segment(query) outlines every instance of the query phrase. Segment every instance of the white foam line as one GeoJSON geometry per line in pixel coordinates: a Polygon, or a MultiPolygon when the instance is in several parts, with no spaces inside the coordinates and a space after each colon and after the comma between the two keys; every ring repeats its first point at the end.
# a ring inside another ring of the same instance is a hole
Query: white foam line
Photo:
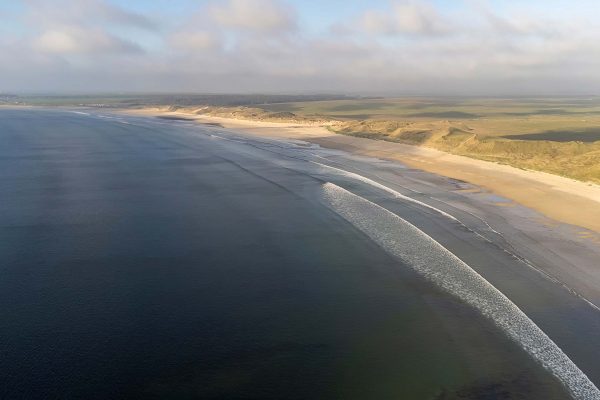
{"type": "Polygon", "coordinates": [[[474,270],[432,238],[402,218],[382,207],[331,183],[327,183],[322,186],[323,200],[335,211],[367,235],[388,252],[402,260],[421,275],[468,304],[490,319],[503,331],[537,361],[563,383],[575,400],[600,400],[600,392],[588,378],[546,334],[509,299],[474,270]]]}
{"type": "Polygon", "coordinates": [[[493,228],[491,226],[486,220],[479,216],[463,208],[447,203],[447,202],[435,197],[431,196],[430,197],[430,198],[439,202],[447,205],[451,207],[457,208],[466,213],[478,219],[485,224],[490,231],[496,234],[504,239],[504,236],[499,232],[493,228]]]}
{"type": "MultiPolygon", "coordinates": [[[[495,243],[475,230],[470,228],[464,223],[452,215],[444,211],[425,203],[404,195],[382,184],[371,179],[358,174],[335,167],[313,161],[309,162],[332,169],[342,174],[364,182],[370,185],[381,189],[397,197],[433,210],[450,219],[458,223],[463,227],[483,240],[489,243],[495,243]]],[[[584,301],[594,309],[600,311],[600,307],[558,279],[536,266],[527,259],[516,254],[502,247],[503,251],[552,282],[561,286],[574,295],[584,301]]],[[[504,236],[501,233],[493,229],[485,220],[478,216],[465,210],[461,210],[479,219],[494,233],[502,237],[504,236]]],[[[433,200],[439,201],[450,206],[448,203],[432,197],[433,200]]]]}
{"type": "MultiPolygon", "coordinates": [[[[414,189],[401,185],[397,184],[397,186],[399,186],[406,190],[416,194],[423,195],[424,195],[424,193],[414,189]]],[[[338,163],[335,161],[330,159],[319,155],[315,153],[310,154],[325,161],[338,163]]],[[[371,174],[374,176],[383,181],[386,181],[386,179],[376,174],[371,174]]],[[[353,168],[356,170],[364,173],[368,172],[356,167],[353,168]]]]}
{"type": "Polygon", "coordinates": [[[69,112],[74,113],[76,114],[90,116],[91,114],[85,112],[77,111],[71,111],[69,112]]]}
{"type": "MultiPolygon", "coordinates": [[[[411,202],[435,211],[444,216],[458,223],[463,227],[483,240],[489,243],[495,243],[475,230],[470,228],[464,223],[452,215],[444,211],[425,203],[402,194],[378,182],[359,174],[325,164],[313,161],[308,162],[324,167],[332,169],[343,175],[353,178],[390,193],[395,197],[411,202]]],[[[593,308],[600,311],[600,307],[558,279],[541,269],[525,258],[518,255],[502,247],[501,249],[515,259],[521,262],[541,275],[552,282],[561,286],[574,295],[584,301],[593,308]]],[[[491,227],[487,221],[480,217],[466,210],[460,209],[464,212],[482,221],[487,227],[492,232],[503,238],[502,234],[491,227]]],[[[228,138],[214,134],[209,134],[210,137],[238,143],[248,144],[248,141],[239,140],[228,138]]],[[[452,207],[454,206],[434,197],[429,197],[432,199],[452,207]]],[[[329,161],[331,160],[314,153],[309,154],[324,160],[329,161]]],[[[408,188],[404,188],[414,193],[425,194],[409,188],[408,188]]],[[[384,179],[379,176],[375,175],[379,178],[384,179]]]]}
{"type": "MultiPolygon", "coordinates": [[[[339,168],[313,161],[308,160],[308,162],[324,167],[332,169],[343,175],[351,177],[383,190],[398,198],[417,204],[435,211],[444,216],[458,223],[463,227],[483,240],[489,243],[494,243],[493,241],[473,229],[469,228],[461,221],[452,215],[444,211],[425,203],[402,194],[378,182],[364,176],[339,168]]],[[[552,282],[561,286],[577,297],[584,301],[596,310],[600,311],[600,307],[595,304],[588,299],[571,288],[561,281],[536,266],[528,260],[502,247],[503,251],[524,264],[552,282]]],[[[211,133],[207,135],[216,139],[245,144],[249,144],[247,141],[243,140],[229,138],[211,133]]],[[[492,228],[484,219],[468,211],[461,209],[463,211],[482,221],[487,227],[491,231],[501,237],[504,237],[501,233],[492,228]]],[[[321,156],[311,151],[311,155],[327,161],[332,161],[329,159],[321,156]]],[[[452,207],[456,207],[434,197],[429,197],[432,199],[452,207]]],[[[405,189],[415,193],[424,195],[424,193],[405,187],[405,189]]],[[[269,144],[272,142],[258,141],[261,143],[269,144]]],[[[383,179],[381,176],[376,175],[378,178],[383,179]]],[[[168,123],[157,122],[163,124],[168,123]]]]}
{"type": "Polygon", "coordinates": [[[371,179],[355,173],[331,166],[314,161],[310,161],[310,162],[321,166],[335,170],[342,174],[356,179],[385,191],[393,195],[398,198],[414,203],[432,210],[450,219],[460,223],[458,219],[452,215],[444,211],[434,207],[430,205],[420,201],[404,195],[382,184],[371,179]]]}
{"type": "Polygon", "coordinates": [[[246,144],[248,143],[246,141],[228,138],[221,136],[213,134],[209,134],[210,137],[227,141],[246,144]]]}
{"type": "MultiPolygon", "coordinates": [[[[600,307],[590,300],[557,278],[553,276],[534,264],[533,262],[526,258],[516,254],[503,247],[502,248],[503,251],[524,264],[552,282],[561,286],[572,294],[585,302],[597,311],[600,311],[600,307]]],[[[475,214],[461,208],[457,207],[466,213],[482,221],[487,226],[489,230],[505,240],[507,239],[499,232],[492,228],[486,220],[475,214]]],[[[434,197],[430,197],[430,198],[452,207],[454,206],[434,197]]]]}

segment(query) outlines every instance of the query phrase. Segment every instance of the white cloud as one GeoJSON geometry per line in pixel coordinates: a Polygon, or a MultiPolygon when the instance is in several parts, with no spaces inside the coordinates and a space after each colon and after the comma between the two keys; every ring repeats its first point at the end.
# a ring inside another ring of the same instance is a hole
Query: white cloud
{"type": "Polygon", "coordinates": [[[34,47],[39,50],[44,52],[59,53],[72,53],[82,50],[82,45],[74,36],[64,31],[48,30],[34,40],[34,47]]]}
{"type": "Polygon", "coordinates": [[[152,19],[144,15],[129,11],[123,8],[103,0],[79,0],[75,1],[61,0],[23,0],[27,7],[24,17],[24,24],[28,25],[30,46],[25,47],[41,54],[65,57],[84,55],[91,57],[108,55],[142,53],[142,47],[123,34],[129,30],[154,31],[158,29],[158,24],[152,19]]]}
{"type": "Polygon", "coordinates": [[[39,26],[58,25],[75,25],[96,26],[103,25],[133,27],[148,30],[156,30],[159,26],[158,22],[149,17],[126,9],[102,0],[23,0],[28,7],[28,18],[32,24],[39,26]]]}
{"type": "Polygon", "coordinates": [[[412,2],[402,2],[395,4],[392,19],[393,28],[399,33],[422,34],[426,35],[448,33],[451,23],[443,17],[433,6],[422,2],[412,2]]]}
{"type": "Polygon", "coordinates": [[[49,53],[65,55],[86,53],[91,54],[122,53],[136,53],[141,52],[141,48],[134,44],[123,39],[108,34],[102,30],[84,29],[77,27],[63,27],[60,29],[50,29],[43,32],[37,37],[33,39],[33,48],[39,51],[49,53]]]}
{"type": "Polygon", "coordinates": [[[22,18],[20,31],[0,36],[0,87],[4,89],[67,90],[74,87],[92,90],[279,91],[293,90],[434,93],[502,93],[530,91],[550,92],[569,89],[582,92],[600,89],[600,29],[590,17],[574,8],[552,13],[541,5],[533,6],[515,2],[501,10],[472,2],[441,8],[425,1],[392,1],[385,7],[368,7],[363,13],[338,19],[330,32],[326,28],[305,30],[303,16],[292,8],[293,0],[286,3],[274,0],[237,0],[211,1],[173,22],[173,18],[158,22],[147,15],[132,12],[107,1],[25,0],[29,7],[22,18]]]}
{"type": "MultiPolygon", "coordinates": [[[[418,2],[413,0],[411,1],[397,1],[392,3],[390,8],[386,10],[367,10],[340,30],[350,32],[355,31],[376,35],[380,34],[391,35],[423,35],[428,36],[452,33],[453,25],[449,19],[445,17],[432,5],[424,1],[418,2]]],[[[339,25],[336,29],[340,29],[339,25]]]]}
{"type": "Polygon", "coordinates": [[[216,34],[206,31],[182,31],[173,33],[169,38],[168,41],[169,46],[179,50],[188,51],[200,51],[220,48],[221,44],[221,40],[216,34]]]}
{"type": "Polygon", "coordinates": [[[289,31],[296,29],[296,16],[294,10],[286,4],[276,0],[229,0],[221,2],[215,3],[209,6],[208,12],[212,19],[223,27],[263,33],[279,33],[289,31]]]}

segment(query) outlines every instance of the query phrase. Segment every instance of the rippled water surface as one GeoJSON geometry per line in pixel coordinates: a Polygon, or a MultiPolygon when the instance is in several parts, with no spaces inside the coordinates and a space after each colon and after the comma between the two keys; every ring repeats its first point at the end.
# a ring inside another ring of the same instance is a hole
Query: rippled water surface
{"type": "Polygon", "coordinates": [[[5,399],[68,398],[177,398],[222,399],[342,398],[346,399],[567,398],[559,383],[515,344],[469,306],[433,286],[319,201],[318,194],[324,180],[279,165],[273,153],[210,137],[208,128],[188,127],[178,122],[103,118],[63,111],[0,110],[0,397],[5,399]]]}

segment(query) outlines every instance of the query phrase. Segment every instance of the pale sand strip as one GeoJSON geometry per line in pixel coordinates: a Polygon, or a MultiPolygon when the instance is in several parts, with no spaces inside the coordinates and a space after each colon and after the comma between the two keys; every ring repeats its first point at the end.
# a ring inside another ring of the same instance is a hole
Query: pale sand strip
{"type": "Polygon", "coordinates": [[[297,139],[315,143],[327,148],[339,149],[355,154],[399,161],[411,167],[471,183],[538,211],[550,218],[562,222],[583,227],[600,233],[600,185],[587,183],[542,172],[523,170],[509,166],[450,154],[434,149],[335,134],[320,126],[231,119],[204,115],[198,116],[181,113],[162,113],[152,109],[132,111],[136,114],[180,116],[194,118],[203,123],[218,123],[224,127],[253,135],[297,139]]]}

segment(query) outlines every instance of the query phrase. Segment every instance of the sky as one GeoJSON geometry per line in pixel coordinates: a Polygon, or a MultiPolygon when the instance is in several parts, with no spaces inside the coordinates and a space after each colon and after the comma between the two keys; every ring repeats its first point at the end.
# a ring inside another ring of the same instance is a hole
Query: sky
{"type": "Polygon", "coordinates": [[[600,94],[600,5],[597,0],[504,0],[370,0],[0,0],[0,93],[171,92],[217,93],[329,93],[407,95],[511,95],[600,94]]]}

